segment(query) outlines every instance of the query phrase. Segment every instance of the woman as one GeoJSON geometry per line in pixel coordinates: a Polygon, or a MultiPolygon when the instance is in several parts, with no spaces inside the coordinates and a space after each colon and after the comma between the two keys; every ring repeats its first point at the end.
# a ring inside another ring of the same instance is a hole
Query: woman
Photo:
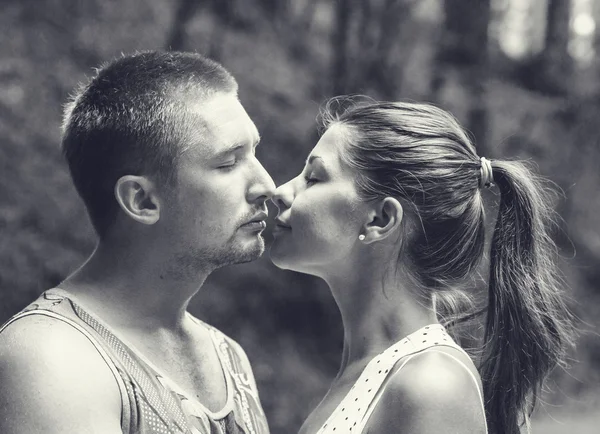
{"type": "Polygon", "coordinates": [[[561,298],[553,260],[555,250],[548,229],[552,214],[547,194],[537,177],[521,163],[480,158],[464,130],[449,113],[428,104],[374,102],[353,106],[334,116],[328,104],[323,135],[312,151],[301,174],[277,189],[273,202],[280,208],[270,257],[278,267],[319,276],[327,282],[341,311],[345,334],[341,367],[326,396],[303,425],[301,433],[491,433],[516,434],[527,418],[545,376],[560,361],[571,338],[567,311],[561,298]],[[483,188],[498,188],[500,199],[497,221],[491,243],[488,304],[483,346],[477,367],[468,355],[453,341],[439,321],[435,306],[445,299],[451,307],[484,255],[485,238],[483,188]]]}

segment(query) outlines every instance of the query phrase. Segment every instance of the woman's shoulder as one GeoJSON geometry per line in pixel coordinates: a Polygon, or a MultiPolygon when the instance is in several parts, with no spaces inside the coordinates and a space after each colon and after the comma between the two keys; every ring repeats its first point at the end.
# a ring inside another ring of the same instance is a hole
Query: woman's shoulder
{"type": "Polygon", "coordinates": [[[381,433],[393,431],[402,432],[409,432],[414,434],[435,432],[478,433],[485,433],[485,420],[478,386],[467,366],[445,351],[425,351],[411,357],[400,370],[395,373],[387,384],[377,405],[369,419],[369,433],[381,433]]]}

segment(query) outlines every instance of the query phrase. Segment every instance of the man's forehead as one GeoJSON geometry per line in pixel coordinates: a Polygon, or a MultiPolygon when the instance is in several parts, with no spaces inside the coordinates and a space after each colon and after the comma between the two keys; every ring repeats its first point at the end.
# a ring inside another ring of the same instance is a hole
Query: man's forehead
{"type": "Polygon", "coordinates": [[[261,139],[256,127],[237,98],[236,94],[219,94],[208,100],[204,101],[189,101],[188,106],[188,113],[197,120],[197,133],[202,135],[204,144],[204,151],[211,153],[220,151],[220,147],[236,144],[255,144],[261,139]]]}
{"type": "Polygon", "coordinates": [[[187,112],[201,117],[207,121],[218,123],[229,118],[242,115],[245,111],[235,94],[218,93],[208,97],[196,98],[193,96],[187,96],[184,101],[187,112]]]}

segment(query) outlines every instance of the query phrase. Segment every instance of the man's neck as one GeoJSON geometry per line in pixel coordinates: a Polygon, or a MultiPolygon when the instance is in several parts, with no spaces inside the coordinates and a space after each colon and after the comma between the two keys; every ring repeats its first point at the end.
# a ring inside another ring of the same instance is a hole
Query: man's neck
{"type": "Polygon", "coordinates": [[[71,293],[84,305],[114,327],[149,330],[166,329],[177,330],[182,327],[189,301],[197,293],[210,272],[199,271],[193,279],[175,280],[166,274],[156,256],[141,253],[137,254],[131,250],[113,249],[100,243],[86,263],[58,286],[71,293]]]}

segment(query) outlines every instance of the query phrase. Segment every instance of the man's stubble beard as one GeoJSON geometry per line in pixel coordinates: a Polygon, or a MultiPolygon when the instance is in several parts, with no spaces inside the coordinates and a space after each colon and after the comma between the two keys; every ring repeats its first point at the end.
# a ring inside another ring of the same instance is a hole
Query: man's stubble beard
{"type": "Polygon", "coordinates": [[[242,246],[240,242],[233,237],[227,244],[219,248],[208,247],[195,248],[191,247],[174,255],[168,267],[168,275],[175,280],[188,280],[193,279],[200,274],[209,273],[225,266],[244,263],[251,262],[259,258],[264,253],[265,247],[265,243],[262,235],[258,235],[257,241],[249,246],[242,246]]]}

